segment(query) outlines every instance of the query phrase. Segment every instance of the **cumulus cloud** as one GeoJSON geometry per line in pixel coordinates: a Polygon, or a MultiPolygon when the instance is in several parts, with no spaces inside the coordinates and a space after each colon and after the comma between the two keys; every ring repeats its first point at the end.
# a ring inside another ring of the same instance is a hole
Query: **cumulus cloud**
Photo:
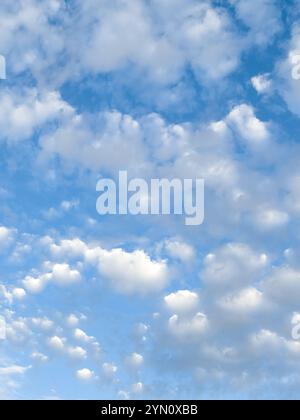
{"type": "MultiPolygon", "coordinates": [[[[174,15],[173,10],[175,6],[166,1],[161,6],[161,2],[153,1],[147,4],[136,0],[121,2],[117,0],[113,3],[106,1],[101,14],[96,14],[93,24],[92,34],[88,41],[88,46],[82,60],[83,64],[95,72],[109,72],[124,67],[130,63],[134,63],[136,67],[154,80],[163,83],[178,80],[185,66],[186,62],[190,64],[198,77],[216,80],[227,75],[236,68],[243,45],[236,36],[234,26],[225,9],[215,8],[207,1],[197,5],[194,1],[177,4],[183,12],[179,15],[174,15]],[[217,41],[221,37],[226,48],[224,50],[217,41]],[[106,51],[106,54],[95,54],[94,51],[106,51]],[[122,36],[122,49],[119,41],[122,36]],[[139,48],[142,42],[143,48],[139,48]]],[[[91,7],[90,1],[86,6],[82,7],[83,13],[91,7]]]]}
{"type": "Polygon", "coordinates": [[[264,288],[268,296],[269,296],[277,302],[284,305],[288,305],[295,310],[297,309],[297,303],[299,298],[300,292],[300,271],[291,267],[278,267],[280,268],[275,268],[272,274],[264,283],[264,288]]]}
{"type": "Polygon", "coordinates": [[[109,279],[117,290],[126,294],[146,294],[150,292],[157,292],[163,290],[167,285],[169,278],[168,268],[165,261],[154,261],[143,251],[136,251],[131,254],[120,249],[110,251],[104,251],[100,253],[99,264],[98,266],[99,272],[109,279]]]}
{"type": "Polygon", "coordinates": [[[260,47],[270,43],[274,41],[274,37],[282,30],[281,10],[278,2],[270,0],[253,0],[250,2],[246,0],[230,0],[230,2],[235,8],[237,16],[248,28],[251,41],[256,43],[260,47]]]}
{"type": "Polygon", "coordinates": [[[122,249],[118,249],[106,250],[98,246],[94,247],[90,246],[79,240],[75,239],[70,241],[62,241],[60,245],[51,244],[50,248],[54,255],[58,256],[81,257],[89,264],[96,266],[100,274],[109,280],[114,288],[121,293],[128,294],[146,294],[163,290],[168,283],[170,275],[167,262],[163,260],[154,260],[142,250],[137,250],[132,252],[128,252],[122,249]]]}
{"type": "Polygon", "coordinates": [[[298,23],[295,23],[292,29],[292,35],[288,45],[286,54],[284,58],[278,62],[276,69],[277,83],[277,87],[291,112],[299,116],[300,114],[300,101],[299,97],[300,87],[299,81],[300,67],[300,27],[298,23]]]}
{"type": "Polygon", "coordinates": [[[171,294],[165,297],[164,301],[167,308],[174,313],[181,313],[192,312],[198,307],[199,303],[199,297],[197,293],[186,290],[182,290],[171,294]]]}
{"type": "Polygon", "coordinates": [[[137,353],[132,353],[131,355],[127,356],[125,362],[128,367],[134,369],[138,369],[142,367],[144,363],[144,358],[141,354],[137,353]]]}
{"type": "Polygon", "coordinates": [[[26,291],[22,288],[10,288],[10,290],[5,286],[0,284],[0,296],[1,296],[10,304],[11,304],[15,301],[23,301],[26,297],[26,291]]]}
{"type": "Polygon", "coordinates": [[[79,271],[71,269],[68,264],[54,264],[50,273],[42,274],[38,277],[34,277],[28,276],[23,281],[25,287],[29,292],[34,294],[41,293],[45,288],[48,284],[52,283],[62,287],[68,286],[77,283],[81,280],[81,275],[79,271]]]}
{"type": "MultiPolygon", "coordinates": [[[[276,49],[270,46],[282,29],[281,11],[276,2],[265,0],[230,0],[231,9],[223,2],[188,0],[74,0],[71,7],[57,0],[15,0],[1,0],[0,53],[6,55],[9,80],[0,84],[0,123],[3,152],[3,180],[0,188],[2,221],[8,225],[13,221],[18,229],[0,226],[0,247],[2,274],[0,292],[7,335],[4,351],[18,355],[18,363],[1,363],[0,374],[7,389],[16,386],[14,377],[26,375],[27,356],[36,367],[52,358],[67,358],[62,374],[72,365],[89,365],[96,359],[103,379],[118,385],[120,398],[130,398],[142,395],[180,397],[197,393],[196,379],[209,397],[215,394],[262,397],[256,390],[299,389],[299,343],[291,340],[291,330],[299,321],[299,253],[296,247],[300,206],[298,147],[288,142],[293,125],[279,138],[282,107],[276,95],[277,89],[292,112],[299,116],[299,24],[294,24],[286,52],[273,73],[263,60],[257,60],[252,85],[259,95],[249,89],[249,54],[268,51],[268,59],[276,49]],[[207,214],[205,223],[199,230],[187,231],[171,221],[132,225],[96,218],[84,192],[93,192],[96,176],[114,176],[122,168],[137,176],[154,177],[205,178],[207,214]],[[116,361],[122,359],[127,370],[114,363],[101,363],[98,336],[102,346],[116,361]],[[115,317],[114,309],[128,305],[133,308],[131,316],[115,317]],[[150,368],[156,385],[145,385],[140,372],[150,368]],[[29,154],[40,168],[41,180],[31,175],[29,154]],[[67,298],[49,286],[69,286],[67,298]],[[270,92],[274,101],[265,114],[262,109],[270,92]],[[82,311],[91,315],[92,321],[81,327],[82,311]],[[149,319],[146,314],[157,311],[160,304],[161,313],[149,319]],[[19,165],[20,161],[28,163],[25,175],[19,165]],[[47,296],[28,296],[41,293],[47,287],[47,296]],[[226,78],[236,71],[238,79],[226,78]],[[29,234],[20,232],[26,223],[29,234]],[[80,203],[80,211],[71,212],[80,203]],[[160,381],[156,381],[155,372],[159,372],[160,381]],[[133,348],[138,351],[125,357],[133,348]],[[151,295],[151,299],[134,299],[151,295]]],[[[75,368],[75,374],[79,380],[96,384],[96,370],[75,368]]],[[[287,113],[283,118],[296,125],[287,113]]]]}
{"type": "Polygon", "coordinates": [[[1,138],[10,141],[16,142],[28,139],[34,134],[37,129],[40,129],[48,123],[62,121],[66,118],[69,118],[74,112],[71,106],[63,100],[58,92],[40,92],[36,89],[30,89],[21,94],[20,92],[8,91],[1,95],[0,102],[1,114],[0,118],[1,138]]]}
{"type": "Polygon", "coordinates": [[[228,123],[233,126],[240,138],[245,140],[251,144],[263,144],[270,138],[270,133],[268,128],[268,124],[261,121],[256,117],[253,108],[250,106],[244,104],[234,108],[230,113],[227,118],[228,123]]]}
{"type": "Polygon", "coordinates": [[[85,368],[80,370],[79,369],[76,373],[76,376],[79,380],[88,382],[95,378],[95,374],[92,370],[85,368]]]}
{"type": "Polygon", "coordinates": [[[75,346],[69,345],[67,339],[58,336],[54,336],[48,339],[48,346],[54,351],[65,355],[71,359],[76,360],[83,360],[87,359],[87,350],[83,348],[80,346],[75,346]]]}
{"type": "Polygon", "coordinates": [[[31,354],[31,358],[35,361],[39,363],[44,363],[48,362],[49,359],[48,356],[42,353],[38,352],[34,352],[31,354]]]}
{"type": "Polygon", "coordinates": [[[273,209],[265,209],[267,210],[262,210],[257,212],[255,216],[255,220],[254,220],[257,226],[263,230],[271,230],[283,227],[287,225],[290,219],[289,214],[285,212],[279,210],[273,209]]]}
{"type": "Polygon", "coordinates": [[[199,312],[194,317],[190,318],[181,317],[177,315],[172,316],[169,320],[168,327],[169,325],[169,330],[173,336],[180,340],[184,341],[185,343],[187,339],[189,343],[190,340],[195,341],[199,340],[202,336],[207,330],[208,326],[208,320],[206,315],[199,312]]]}
{"type": "Polygon", "coordinates": [[[103,372],[106,377],[110,379],[114,378],[118,371],[118,367],[111,363],[104,363],[102,366],[103,372]]]}
{"type": "Polygon", "coordinates": [[[263,276],[264,268],[268,268],[268,256],[265,254],[256,252],[246,245],[242,244],[233,243],[220,248],[216,253],[208,254],[205,259],[205,268],[201,275],[207,286],[215,288],[216,293],[217,293],[225,289],[227,290],[234,289],[243,285],[248,285],[258,280],[259,276],[263,276]]]}
{"type": "Polygon", "coordinates": [[[224,309],[238,315],[251,313],[262,309],[264,301],[263,297],[263,293],[252,287],[250,287],[231,295],[223,297],[219,301],[219,305],[224,309]]]}
{"type": "Polygon", "coordinates": [[[48,341],[48,343],[49,347],[57,351],[61,351],[64,350],[65,346],[65,344],[66,340],[57,336],[52,336],[48,341]]]}
{"type": "Polygon", "coordinates": [[[261,75],[255,76],[251,78],[251,82],[253,86],[259,94],[269,93],[272,87],[272,82],[269,74],[263,74],[261,75]]]}
{"type": "Polygon", "coordinates": [[[40,160],[42,162],[47,161],[54,157],[59,156],[66,165],[73,168],[79,165],[88,170],[95,171],[104,170],[110,173],[114,173],[121,168],[136,168],[137,163],[142,166],[146,161],[146,151],[143,142],[142,132],[138,122],[128,115],[122,115],[120,112],[115,111],[111,112],[105,112],[90,116],[90,120],[80,115],[75,115],[70,118],[55,131],[41,137],[40,143],[41,147],[40,160]],[[117,149],[119,153],[114,153],[117,149]]]}
{"type": "Polygon", "coordinates": [[[80,321],[78,317],[74,314],[70,314],[67,318],[66,321],[68,326],[73,327],[77,326],[78,325],[80,321]]]}
{"type": "Polygon", "coordinates": [[[179,240],[174,239],[173,241],[172,239],[165,242],[165,248],[167,252],[171,257],[182,261],[187,263],[193,261],[196,255],[196,251],[195,250],[191,245],[179,240]]]}

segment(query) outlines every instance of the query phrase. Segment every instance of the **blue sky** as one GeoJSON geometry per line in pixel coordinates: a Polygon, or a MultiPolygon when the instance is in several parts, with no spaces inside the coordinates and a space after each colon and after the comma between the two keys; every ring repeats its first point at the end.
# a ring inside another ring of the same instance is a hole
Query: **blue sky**
{"type": "Polygon", "coordinates": [[[292,338],[292,329],[300,323],[300,267],[299,263],[300,175],[299,164],[300,78],[294,76],[300,62],[300,21],[298,0],[229,0],[225,1],[187,0],[15,0],[1,0],[0,54],[6,58],[7,78],[0,81],[0,266],[0,313],[6,324],[6,339],[0,341],[0,398],[5,399],[136,399],[143,398],[202,399],[299,398],[300,372],[300,342],[292,338]],[[96,211],[96,183],[102,176],[117,179],[120,170],[127,170],[131,178],[204,178],[206,218],[202,226],[186,227],[183,218],[171,216],[99,216],[96,211]]]}

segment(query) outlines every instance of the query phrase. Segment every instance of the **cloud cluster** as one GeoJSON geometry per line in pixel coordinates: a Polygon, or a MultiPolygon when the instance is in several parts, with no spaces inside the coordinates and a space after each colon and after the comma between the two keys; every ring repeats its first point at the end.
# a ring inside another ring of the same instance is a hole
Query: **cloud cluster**
{"type": "Polygon", "coordinates": [[[122,249],[118,249],[106,250],[98,246],[92,247],[78,239],[66,240],[57,245],[54,243],[49,246],[54,256],[62,258],[67,257],[83,258],[86,263],[90,264],[98,269],[99,274],[109,280],[114,288],[119,292],[126,294],[146,294],[160,291],[166,287],[170,276],[166,261],[160,260],[153,260],[142,250],[128,252],[122,249]]]}

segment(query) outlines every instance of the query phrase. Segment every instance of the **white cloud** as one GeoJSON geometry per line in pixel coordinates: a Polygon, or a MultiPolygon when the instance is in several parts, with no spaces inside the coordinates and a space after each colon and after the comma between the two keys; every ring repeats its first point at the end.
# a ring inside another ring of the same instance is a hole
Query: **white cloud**
{"type": "Polygon", "coordinates": [[[38,352],[34,352],[31,354],[31,358],[35,361],[39,363],[44,363],[48,362],[49,358],[48,356],[43,354],[43,353],[38,352]]]}
{"type": "Polygon", "coordinates": [[[235,107],[229,114],[226,120],[236,131],[240,138],[245,140],[251,144],[259,145],[261,144],[265,144],[268,139],[269,141],[270,135],[268,124],[261,121],[256,117],[253,109],[250,105],[243,104],[242,105],[235,107]]]}
{"type": "Polygon", "coordinates": [[[74,336],[77,340],[88,343],[89,342],[93,342],[95,340],[94,337],[89,336],[82,330],[78,328],[74,330],[74,336]]]}
{"type": "Polygon", "coordinates": [[[139,382],[132,385],[132,392],[135,394],[142,394],[144,392],[145,388],[143,383],[139,382]]]}
{"type": "Polygon", "coordinates": [[[61,28],[53,23],[53,18],[55,22],[63,10],[63,5],[57,0],[48,0],[42,3],[35,0],[24,1],[18,0],[13,4],[8,0],[1,1],[1,16],[5,24],[1,26],[0,35],[0,49],[9,62],[9,74],[17,75],[29,70],[41,82],[46,79],[46,69],[50,70],[52,66],[55,67],[55,62],[58,58],[58,55],[62,53],[65,44],[61,35],[61,28]]]}
{"type": "Polygon", "coordinates": [[[111,363],[104,363],[102,366],[103,371],[104,375],[108,378],[113,378],[116,374],[118,370],[118,367],[111,363]]]}
{"type": "Polygon", "coordinates": [[[263,297],[263,293],[252,287],[250,287],[231,295],[221,298],[218,303],[221,307],[227,311],[229,311],[238,315],[246,314],[250,314],[262,308],[264,301],[263,297]]]}
{"type": "Polygon", "coordinates": [[[24,300],[26,296],[26,292],[24,289],[20,288],[12,288],[10,292],[5,285],[0,285],[0,296],[2,296],[6,299],[9,304],[11,304],[15,301],[14,300],[20,301],[24,300]]]}
{"type": "Polygon", "coordinates": [[[0,252],[4,250],[9,246],[11,245],[14,239],[15,230],[11,229],[8,228],[4,226],[0,226],[0,252]]]}
{"type": "Polygon", "coordinates": [[[75,347],[69,347],[67,351],[68,351],[68,355],[73,359],[80,360],[85,360],[87,357],[87,351],[81,347],[79,346],[75,347]]]}
{"type": "Polygon", "coordinates": [[[94,12],[94,22],[92,35],[82,61],[89,68],[95,72],[107,72],[123,68],[130,62],[138,69],[154,80],[162,83],[178,80],[186,63],[189,63],[199,78],[206,78],[217,80],[227,75],[237,67],[243,43],[236,35],[232,22],[224,9],[214,8],[207,2],[198,3],[190,2],[180,3],[176,6],[182,10],[180,15],[174,15],[173,11],[174,5],[153,1],[146,6],[145,3],[135,0],[121,2],[117,0],[113,4],[106,2],[99,14],[94,12]],[[95,54],[95,51],[106,51],[106,54],[95,54]],[[218,42],[219,38],[223,40],[223,46],[218,42]],[[122,36],[122,49],[119,41],[122,36]]]}
{"type": "Polygon", "coordinates": [[[273,273],[267,279],[263,284],[264,289],[266,294],[272,299],[276,302],[285,305],[290,305],[290,307],[296,309],[299,301],[300,291],[300,272],[296,269],[289,267],[280,267],[274,269],[273,273]]]}
{"type": "Polygon", "coordinates": [[[18,345],[24,345],[33,335],[33,333],[30,328],[28,324],[28,320],[26,318],[22,317],[13,317],[12,314],[14,313],[10,313],[8,317],[6,317],[6,338],[12,343],[18,345]]]}
{"type": "Polygon", "coordinates": [[[57,245],[50,240],[49,247],[50,245],[50,251],[53,255],[54,257],[58,257],[62,258],[66,257],[73,258],[83,256],[88,249],[87,245],[84,242],[77,238],[70,240],[62,240],[59,245],[57,245]]]}
{"type": "Polygon", "coordinates": [[[4,376],[19,375],[24,375],[30,368],[31,370],[31,366],[23,367],[25,366],[11,365],[13,366],[1,367],[0,368],[0,376],[4,376]]]}
{"type": "Polygon", "coordinates": [[[65,348],[66,340],[57,336],[52,336],[48,341],[48,343],[49,347],[56,351],[63,351],[65,348]]]}
{"type": "Polygon", "coordinates": [[[280,228],[285,226],[289,223],[290,219],[289,214],[285,212],[273,209],[268,209],[270,210],[262,210],[258,212],[255,216],[255,222],[257,226],[261,229],[266,230],[271,230],[280,228]]]}
{"type": "Polygon", "coordinates": [[[165,248],[169,255],[173,258],[175,258],[187,263],[193,261],[196,255],[195,249],[190,245],[182,241],[176,240],[167,240],[165,244],[165,248]]]}
{"type": "Polygon", "coordinates": [[[76,373],[77,378],[82,381],[90,381],[95,378],[95,374],[92,370],[85,368],[84,369],[78,370],[76,373]]]}
{"type": "Polygon", "coordinates": [[[165,261],[154,261],[143,251],[138,250],[131,253],[126,252],[121,249],[115,249],[111,251],[103,251],[99,252],[99,261],[98,268],[100,273],[111,281],[113,285],[119,292],[127,294],[146,294],[163,290],[167,285],[169,278],[169,274],[167,265],[165,261]]]}
{"type": "Polygon", "coordinates": [[[68,326],[73,327],[74,327],[78,325],[80,320],[79,319],[75,314],[71,314],[67,317],[66,321],[68,326]]]}
{"type": "Polygon", "coordinates": [[[174,313],[180,313],[193,312],[198,307],[199,303],[199,297],[197,293],[186,290],[182,290],[175,293],[169,295],[164,298],[165,304],[168,309],[174,313]]]}
{"type": "Polygon", "coordinates": [[[32,318],[31,321],[33,325],[43,330],[44,331],[48,331],[54,328],[55,325],[53,321],[46,317],[42,317],[44,318],[32,318]]]}
{"type": "Polygon", "coordinates": [[[18,300],[23,300],[26,296],[26,291],[22,288],[14,288],[12,292],[13,296],[18,300]]]}
{"type": "Polygon", "coordinates": [[[68,345],[66,338],[62,338],[57,336],[54,336],[49,339],[48,340],[48,346],[53,350],[56,352],[60,353],[74,360],[83,360],[87,359],[87,353],[86,349],[85,349],[80,346],[72,346],[68,345]]]}
{"type": "Polygon", "coordinates": [[[271,90],[272,86],[272,82],[269,74],[263,74],[261,75],[255,76],[251,78],[251,83],[258,93],[262,94],[267,93],[271,90]]]}
{"type": "Polygon", "coordinates": [[[3,139],[15,142],[28,139],[32,136],[36,129],[43,127],[47,123],[57,121],[61,121],[65,118],[69,118],[74,112],[71,106],[62,100],[58,92],[44,92],[40,93],[37,89],[33,89],[20,93],[8,91],[1,96],[0,101],[1,114],[0,119],[0,126],[3,139]]]}
{"type": "Polygon", "coordinates": [[[49,283],[52,283],[62,287],[68,286],[77,283],[81,280],[81,275],[79,271],[71,269],[68,264],[54,264],[51,269],[51,272],[44,274],[42,274],[38,277],[34,277],[28,276],[24,279],[23,283],[25,287],[30,293],[37,294],[42,292],[49,283]]]}
{"type": "Polygon", "coordinates": [[[285,58],[279,61],[276,68],[277,83],[277,87],[280,93],[287,104],[290,111],[299,116],[300,116],[300,85],[299,81],[300,67],[300,28],[299,24],[295,24],[292,29],[292,35],[285,58]]]}
{"type": "Polygon", "coordinates": [[[168,326],[171,333],[176,338],[185,342],[185,340],[197,340],[202,337],[203,334],[207,331],[208,325],[208,320],[206,315],[199,312],[194,317],[190,318],[182,318],[177,315],[172,316],[169,320],[168,326]]]}
{"type": "Polygon", "coordinates": [[[143,140],[141,128],[138,122],[128,115],[124,115],[116,111],[91,115],[87,119],[82,115],[77,115],[69,119],[65,124],[61,124],[59,128],[54,132],[41,137],[40,143],[41,151],[39,160],[43,164],[55,157],[59,156],[66,166],[72,168],[79,165],[90,171],[107,171],[110,173],[115,173],[121,168],[132,168],[138,170],[137,165],[144,166],[147,159],[145,146],[143,140]],[[118,149],[118,153],[114,152],[118,149]]]}
{"type": "Polygon", "coordinates": [[[254,349],[260,351],[260,350],[267,351],[270,355],[274,350],[276,351],[282,349],[284,346],[284,341],[280,336],[279,338],[278,334],[269,330],[262,330],[257,333],[252,335],[250,339],[251,344],[254,349]]]}
{"type": "Polygon", "coordinates": [[[224,289],[228,291],[244,285],[252,284],[253,281],[257,281],[260,275],[262,275],[269,262],[267,255],[253,250],[248,246],[244,244],[232,243],[220,248],[216,253],[208,254],[205,259],[205,268],[201,275],[205,281],[206,285],[213,289],[215,293],[221,293],[224,289]]]}
{"type": "Polygon", "coordinates": [[[131,368],[133,369],[137,369],[141,367],[144,363],[144,358],[141,354],[137,353],[132,353],[131,355],[127,356],[126,361],[126,365],[131,368]]]}
{"type": "Polygon", "coordinates": [[[111,282],[113,287],[120,293],[129,294],[145,294],[162,291],[169,283],[170,274],[167,262],[163,260],[154,260],[143,250],[137,250],[132,252],[128,252],[122,249],[117,249],[107,250],[99,246],[91,246],[78,239],[72,240],[64,240],[59,244],[49,243],[50,250],[53,255],[58,258],[77,258],[81,259],[87,264],[97,267],[100,274],[111,282]]]}
{"type": "Polygon", "coordinates": [[[279,33],[282,28],[281,11],[280,6],[277,2],[270,0],[251,0],[251,3],[247,0],[229,0],[235,7],[238,18],[250,29],[250,35],[251,41],[255,42],[260,47],[270,43],[274,41],[274,37],[279,33]]]}

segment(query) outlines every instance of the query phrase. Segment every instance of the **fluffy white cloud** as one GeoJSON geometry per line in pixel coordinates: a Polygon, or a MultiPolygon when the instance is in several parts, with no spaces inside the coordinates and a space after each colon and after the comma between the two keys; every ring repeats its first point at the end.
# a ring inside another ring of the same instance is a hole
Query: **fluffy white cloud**
{"type": "Polygon", "coordinates": [[[234,243],[224,246],[215,253],[207,255],[205,259],[205,267],[201,276],[209,287],[214,289],[216,293],[219,293],[225,289],[226,290],[234,289],[241,286],[250,284],[254,281],[257,281],[264,271],[268,264],[268,258],[266,254],[256,252],[246,245],[234,243]]]}
{"type": "Polygon", "coordinates": [[[112,378],[115,376],[118,370],[118,367],[111,363],[104,363],[102,366],[103,372],[106,377],[111,379],[112,378]]]}
{"type": "Polygon", "coordinates": [[[1,95],[0,102],[1,114],[0,118],[1,138],[6,140],[15,142],[28,139],[32,136],[35,131],[50,122],[62,121],[66,118],[70,118],[74,111],[71,106],[62,100],[58,92],[40,92],[36,89],[32,89],[24,92],[23,94],[9,91],[1,95]]]}
{"type": "Polygon", "coordinates": [[[78,370],[76,373],[77,378],[82,381],[90,381],[95,378],[95,374],[92,370],[85,368],[84,369],[78,370]]]}
{"type": "Polygon", "coordinates": [[[190,318],[181,317],[177,315],[172,316],[169,320],[169,330],[173,336],[182,341],[188,340],[197,341],[207,331],[208,325],[208,320],[206,315],[199,312],[194,317],[190,318]]]}
{"type": "Polygon", "coordinates": [[[190,245],[182,241],[176,240],[167,240],[165,244],[165,248],[169,255],[173,258],[178,259],[182,261],[187,263],[193,261],[196,255],[195,249],[190,245]]]}
{"type": "Polygon", "coordinates": [[[263,293],[252,287],[250,287],[231,295],[223,297],[219,301],[219,305],[224,309],[233,313],[237,315],[247,314],[252,313],[262,308],[264,302],[263,297],[263,293]]]}
{"type": "Polygon", "coordinates": [[[181,313],[192,312],[198,307],[199,303],[199,297],[197,293],[187,290],[183,290],[169,295],[164,298],[165,304],[168,309],[174,313],[181,313]]]}
{"type": "Polygon", "coordinates": [[[31,321],[34,326],[39,328],[44,331],[48,331],[54,328],[55,326],[54,322],[48,318],[46,317],[42,317],[37,318],[35,317],[31,319],[31,321]]]}
{"type": "Polygon", "coordinates": [[[65,349],[65,345],[66,341],[64,338],[61,338],[57,336],[52,336],[48,341],[48,343],[49,347],[56,351],[62,351],[65,349]]]}
{"type": "Polygon", "coordinates": [[[26,296],[26,292],[24,289],[20,288],[13,288],[10,290],[8,290],[6,286],[0,284],[0,296],[3,296],[6,301],[10,304],[12,304],[15,300],[20,301],[24,300],[26,296]]]}
{"type": "Polygon", "coordinates": [[[270,230],[279,228],[283,227],[287,225],[290,219],[289,214],[285,212],[279,210],[273,209],[268,209],[266,210],[262,210],[257,212],[255,216],[255,220],[254,220],[257,226],[263,230],[270,230]]]}
{"type": "Polygon", "coordinates": [[[76,115],[63,124],[53,133],[48,134],[41,138],[40,144],[42,149],[40,156],[40,161],[48,160],[58,155],[66,165],[73,167],[78,165],[83,167],[88,170],[95,171],[104,170],[110,173],[114,173],[121,168],[135,168],[137,171],[137,165],[145,165],[146,159],[146,151],[143,142],[142,132],[139,123],[130,116],[115,111],[101,113],[90,117],[90,121],[81,115],[76,115]],[[114,152],[118,149],[118,153],[114,152]]]}
{"type": "Polygon", "coordinates": [[[12,291],[13,297],[18,300],[23,300],[26,296],[26,291],[22,288],[14,288],[12,291]]]}
{"type": "Polygon", "coordinates": [[[264,288],[267,295],[272,299],[279,303],[289,305],[292,309],[296,310],[299,301],[300,291],[300,270],[289,267],[278,267],[280,268],[275,268],[272,274],[264,283],[264,288]]]}
{"type": "Polygon", "coordinates": [[[66,338],[62,338],[57,336],[54,336],[48,339],[48,346],[53,350],[56,352],[63,354],[70,358],[74,360],[83,360],[87,359],[87,350],[79,346],[72,346],[68,345],[66,338]]]}
{"type": "Polygon", "coordinates": [[[68,264],[54,264],[50,273],[42,274],[38,277],[27,276],[23,282],[24,286],[29,292],[34,294],[42,292],[46,286],[50,283],[52,283],[62,287],[71,285],[77,283],[81,280],[81,275],[79,271],[71,269],[68,264]]]}
{"type": "Polygon", "coordinates": [[[292,30],[292,36],[290,42],[288,46],[288,50],[285,58],[279,62],[276,69],[277,81],[277,87],[282,96],[286,102],[290,110],[295,114],[299,116],[300,114],[300,82],[299,84],[300,76],[300,28],[299,24],[295,24],[292,30]]]}
{"type": "Polygon", "coordinates": [[[78,325],[80,320],[79,319],[75,314],[71,314],[67,317],[66,321],[68,326],[73,327],[74,327],[78,325]]]}
{"type": "Polygon", "coordinates": [[[38,352],[34,352],[31,354],[31,358],[35,361],[39,363],[44,363],[48,362],[49,358],[48,356],[42,353],[38,352]]]}
{"type": "Polygon", "coordinates": [[[279,3],[269,0],[253,0],[250,2],[247,0],[230,0],[230,3],[234,5],[238,17],[250,30],[249,36],[259,47],[264,46],[264,44],[271,43],[274,39],[274,38],[282,28],[281,12],[279,3]]]}
{"type": "Polygon", "coordinates": [[[245,140],[251,144],[264,144],[270,138],[270,134],[269,129],[267,124],[259,120],[255,115],[253,108],[250,106],[244,104],[234,108],[228,116],[226,120],[229,124],[233,126],[240,138],[245,140]]]}
{"type": "Polygon", "coordinates": [[[154,261],[143,251],[135,251],[131,253],[126,252],[121,249],[117,249],[110,251],[101,251],[99,255],[99,263],[98,268],[100,273],[110,280],[115,288],[122,293],[129,294],[146,294],[163,290],[167,285],[169,278],[168,268],[165,261],[154,261]]]}
{"type": "Polygon", "coordinates": [[[83,342],[90,343],[95,341],[95,338],[91,336],[89,336],[82,330],[78,328],[74,330],[74,337],[78,340],[83,342]]]}
{"type": "MultiPolygon", "coordinates": [[[[235,69],[238,63],[243,44],[237,36],[229,16],[224,9],[215,8],[208,2],[196,3],[192,1],[183,3],[179,1],[177,6],[182,10],[180,16],[173,13],[175,5],[167,1],[161,2],[154,0],[147,4],[136,0],[122,2],[115,0],[114,3],[105,1],[99,14],[95,13],[97,2],[93,1],[95,8],[92,35],[88,41],[89,43],[82,58],[82,63],[95,72],[108,72],[124,67],[131,62],[140,70],[156,81],[163,82],[177,81],[186,63],[190,64],[198,77],[216,80],[225,76],[235,69]],[[222,38],[223,46],[217,41],[222,38]],[[122,49],[119,41],[122,37],[122,49]],[[107,54],[100,54],[103,50],[107,54]],[[94,53],[99,50],[99,54],[94,53]]],[[[91,1],[81,8],[84,16],[86,11],[90,11],[91,1]]]]}
{"type": "Polygon", "coordinates": [[[68,355],[73,359],[80,360],[85,360],[87,357],[87,351],[81,347],[79,346],[75,347],[69,347],[67,351],[68,351],[68,355]]]}
{"type": "Polygon", "coordinates": [[[267,93],[271,90],[272,84],[272,82],[269,74],[264,74],[256,76],[255,76],[251,78],[251,82],[253,86],[259,94],[267,93]]]}
{"type": "Polygon", "coordinates": [[[132,353],[132,354],[126,357],[126,365],[130,368],[135,369],[139,369],[144,363],[144,358],[141,354],[137,353],[132,353]]]}
{"type": "Polygon", "coordinates": [[[80,257],[87,263],[96,266],[100,274],[111,281],[114,288],[118,291],[125,294],[146,294],[163,290],[168,283],[170,275],[167,262],[163,260],[153,260],[142,250],[128,252],[122,249],[118,249],[106,250],[98,246],[91,246],[77,239],[69,241],[62,241],[60,245],[52,244],[50,246],[51,252],[58,257],[63,257],[68,256],[69,258],[80,257]]]}

